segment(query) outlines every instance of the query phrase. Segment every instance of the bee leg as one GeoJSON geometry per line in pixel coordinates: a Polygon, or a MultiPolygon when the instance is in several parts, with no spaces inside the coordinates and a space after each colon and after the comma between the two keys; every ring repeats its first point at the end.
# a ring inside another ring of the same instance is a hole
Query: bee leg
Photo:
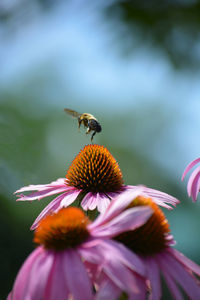
{"type": "Polygon", "coordinates": [[[89,134],[91,131],[91,129],[92,128],[88,127],[86,133],[87,134],[89,134]]]}
{"type": "Polygon", "coordinates": [[[94,131],[91,137],[91,141],[92,143],[93,138],[96,133],[96,131],[94,131]]]}

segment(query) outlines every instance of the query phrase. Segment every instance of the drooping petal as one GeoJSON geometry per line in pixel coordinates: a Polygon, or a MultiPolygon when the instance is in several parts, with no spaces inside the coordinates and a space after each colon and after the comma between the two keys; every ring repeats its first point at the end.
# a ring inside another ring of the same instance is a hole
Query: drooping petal
{"type": "Polygon", "coordinates": [[[198,193],[199,193],[200,187],[200,166],[196,168],[192,173],[188,181],[187,188],[188,195],[192,197],[193,201],[196,201],[198,193]]]}
{"type": "Polygon", "coordinates": [[[183,173],[181,180],[183,181],[186,175],[191,169],[191,167],[192,169],[194,165],[195,166],[199,161],[200,163],[200,158],[197,159],[189,163],[186,167],[183,173]]]}
{"type": "Polygon", "coordinates": [[[138,255],[137,255],[122,244],[117,242],[116,241],[107,239],[100,242],[102,243],[96,246],[96,247],[103,257],[108,259],[109,260],[110,255],[112,252],[113,259],[118,260],[124,265],[128,268],[141,275],[142,276],[146,276],[146,271],[145,266],[141,259],[140,259],[138,255]]]}
{"type": "Polygon", "coordinates": [[[40,200],[46,197],[63,192],[69,191],[73,189],[74,188],[67,186],[63,181],[63,184],[61,180],[58,180],[58,181],[50,183],[51,184],[41,185],[31,185],[27,187],[24,187],[15,192],[16,193],[20,193],[18,192],[24,191],[39,190],[37,191],[27,195],[21,194],[17,195],[18,198],[17,201],[27,201],[40,200]]]}
{"type": "Polygon", "coordinates": [[[173,295],[175,300],[183,300],[182,294],[181,293],[179,289],[176,284],[175,280],[171,277],[165,269],[166,268],[162,269],[162,271],[163,275],[168,287],[169,287],[169,291],[170,290],[172,295],[173,295]]]}
{"type": "Polygon", "coordinates": [[[65,279],[70,292],[76,300],[92,300],[93,298],[92,290],[92,286],[87,272],[82,261],[81,260],[77,252],[72,250],[67,250],[69,251],[61,253],[62,257],[63,267],[65,279]]]}
{"type": "Polygon", "coordinates": [[[68,206],[75,201],[80,192],[81,191],[74,188],[73,189],[64,194],[64,196],[61,202],[60,207],[60,208],[62,207],[66,207],[68,206]]]}
{"type": "Polygon", "coordinates": [[[96,237],[112,237],[117,235],[125,231],[132,230],[137,228],[145,223],[149,218],[152,214],[152,211],[150,207],[134,207],[136,208],[131,208],[124,211],[120,214],[108,222],[99,226],[94,227],[94,224],[89,225],[88,228],[90,229],[91,235],[93,235],[96,237]]]}
{"type": "Polygon", "coordinates": [[[15,194],[26,191],[38,190],[38,191],[47,189],[51,187],[60,187],[64,185],[66,180],[65,178],[60,178],[48,184],[32,185],[26,186],[19,189],[14,192],[14,194],[15,194]]]}
{"type": "Polygon", "coordinates": [[[41,299],[43,291],[45,287],[45,283],[47,279],[51,267],[52,259],[53,258],[46,258],[46,256],[45,252],[42,247],[38,247],[37,249],[32,252],[32,253],[27,259],[21,268],[16,278],[13,289],[12,294],[12,300],[16,300],[27,299],[34,300],[34,299],[32,295],[38,294],[41,299]],[[39,274],[35,273],[35,270],[37,273],[38,267],[42,265],[43,265],[42,278],[40,278],[40,282],[37,281],[38,277],[42,273],[38,272],[39,274]],[[33,291],[35,287],[36,291],[33,291]]]}
{"type": "Polygon", "coordinates": [[[106,300],[104,299],[114,300],[119,299],[120,294],[122,293],[120,289],[110,280],[109,280],[108,276],[107,279],[105,274],[103,282],[101,283],[96,295],[95,300],[106,300]]]}
{"type": "Polygon", "coordinates": [[[139,290],[136,282],[134,274],[127,268],[118,260],[114,259],[112,255],[110,255],[109,260],[106,261],[102,268],[103,268],[103,272],[123,291],[126,291],[131,294],[139,294],[139,290]]]}
{"type": "Polygon", "coordinates": [[[101,213],[105,212],[110,202],[110,198],[106,195],[102,193],[94,193],[90,192],[86,194],[81,203],[82,208],[87,211],[88,210],[93,210],[97,208],[97,210],[101,213]]]}
{"type": "Polygon", "coordinates": [[[18,199],[15,201],[27,201],[40,200],[46,197],[63,192],[64,192],[69,189],[63,187],[58,189],[53,188],[49,188],[49,189],[37,192],[32,193],[28,195],[21,194],[17,195],[18,199]]]}
{"type": "Polygon", "coordinates": [[[148,257],[145,259],[145,263],[147,270],[147,276],[150,281],[151,288],[151,292],[150,299],[157,300],[161,299],[161,284],[160,280],[159,267],[157,264],[155,259],[150,257],[148,257]]]}
{"type": "Polygon", "coordinates": [[[99,240],[93,239],[97,241],[96,243],[89,242],[84,243],[78,250],[81,256],[87,261],[93,264],[94,264],[98,265],[99,271],[101,268],[101,264],[106,262],[107,259],[109,261],[111,254],[113,258],[114,259],[120,261],[121,263],[122,264],[128,268],[136,273],[141,275],[142,276],[146,276],[146,270],[145,266],[143,262],[139,257],[139,256],[124,246],[124,245],[113,240],[107,239],[101,240],[100,238],[99,240]]]}
{"type": "Polygon", "coordinates": [[[200,299],[200,285],[198,284],[196,279],[192,274],[190,270],[185,268],[176,258],[172,256],[169,252],[165,251],[158,255],[159,263],[163,271],[163,268],[169,275],[172,278],[178,283],[190,298],[196,300],[196,299],[200,299]]]}
{"type": "Polygon", "coordinates": [[[12,293],[12,299],[15,300],[19,300],[24,298],[25,291],[25,287],[26,287],[24,283],[29,281],[30,271],[35,260],[37,260],[40,256],[43,251],[41,247],[38,247],[36,250],[31,253],[31,254],[24,263],[21,268],[18,274],[17,275],[13,288],[12,293]]]}
{"type": "Polygon", "coordinates": [[[122,211],[131,203],[133,199],[140,195],[140,188],[133,190],[128,189],[124,191],[120,194],[118,196],[116,199],[111,201],[108,207],[105,212],[100,214],[96,220],[91,224],[91,228],[93,228],[97,226],[100,226],[107,222],[116,216],[122,211]]]}
{"type": "Polygon", "coordinates": [[[42,299],[45,291],[47,280],[53,264],[54,258],[54,254],[51,252],[45,251],[44,250],[42,254],[34,263],[30,271],[30,275],[28,284],[28,288],[27,295],[29,295],[31,300],[40,299],[42,299]]]}
{"type": "Polygon", "coordinates": [[[12,300],[13,296],[12,295],[12,290],[8,295],[6,300],[12,300]]]}
{"type": "Polygon", "coordinates": [[[180,263],[193,272],[199,276],[200,276],[200,266],[195,263],[185,256],[180,252],[177,250],[173,248],[169,248],[168,247],[167,252],[171,253],[171,255],[175,257],[180,263]]]}
{"type": "MultiPolygon", "coordinates": [[[[68,196],[68,193],[63,193],[51,201],[42,211],[36,219],[32,225],[31,228],[33,231],[38,225],[38,224],[42,218],[43,218],[47,215],[53,212],[56,212],[61,206],[61,202],[64,198],[68,196]]],[[[72,203],[74,201],[73,199],[72,203]]]]}
{"type": "Polygon", "coordinates": [[[174,197],[166,193],[153,189],[149,188],[145,186],[140,185],[140,186],[127,186],[131,189],[136,189],[139,187],[141,188],[141,195],[148,197],[149,197],[158,205],[164,207],[168,209],[172,209],[172,207],[167,204],[169,204],[173,206],[176,206],[180,201],[174,197]]]}
{"type": "Polygon", "coordinates": [[[86,194],[81,203],[82,208],[87,211],[88,210],[94,210],[97,206],[98,201],[97,203],[98,199],[99,200],[97,196],[98,195],[91,192],[90,192],[86,194]]]}
{"type": "Polygon", "coordinates": [[[54,257],[54,261],[49,278],[47,283],[45,292],[44,299],[53,300],[57,299],[60,300],[65,300],[69,299],[69,290],[65,281],[64,273],[62,264],[63,262],[60,255],[58,255],[60,254],[55,252],[54,257]]]}
{"type": "Polygon", "coordinates": [[[102,194],[97,194],[97,209],[100,213],[104,213],[109,205],[111,200],[108,197],[108,196],[101,193],[102,194]]]}

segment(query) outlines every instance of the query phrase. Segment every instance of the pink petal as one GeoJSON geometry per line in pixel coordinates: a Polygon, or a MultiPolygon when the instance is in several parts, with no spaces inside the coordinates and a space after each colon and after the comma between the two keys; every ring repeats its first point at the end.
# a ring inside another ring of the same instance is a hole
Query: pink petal
{"type": "Polygon", "coordinates": [[[47,215],[53,212],[56,212],[57,210],[60,206],[61,201],[69,194],[67,193],[63,193],[65,194],[62,194],[57,197],[48,204],[42,211],[39,215],[34,222],[31,227],[31,230],[34,230],[38,225],[38,224],[41,220],[43,218],[47,215]]]}
{"type": "Polygon", "coordinates": [[[141,259],[133,252],[120,243],[117,242],[113,240],[108,239],[100,240],[99,238],[98,243],[97,243],[93,245],[93,243],[87,242],[82,245],[78,250],[81,256],[87,261],[88,261],[93,264],[99,265],[99,268],[101,268],[101,264],[106,262],[107,259],[109,262],[109,259],[112,252],[113,259],[120,261],[121,263],[130,269],[139,274],[142,276],[146,276],[146,269],[141,259]],[[92,245],[91,247],[89,246],[92,245]]]}
{"type": "Polygon", "coordinates": [[[12,290],[7,297],[7,299],[5,300],[12,300],[13,299],[12,292],[12,290]]]}
{"type": "Polygon", "coordinates": [[[134,254],[134,252],[133,252],[124,246],[124,245],[113,240],[102,240],[101,245],[100,243],[97,247],[101,253],[101,255],[109,260],[109,259],[111,252],[114,259],[119,261],[124,265],[135,272],[141,275],[141,276],[145,276],[146,275],[146,271],[145,266],[141,259],[140,259],[138,255],[134,254]]]}
{"type": "Polygon", "coordinates": [[[76,199],[80,192],[80,190],[74,189],[72,190],[71,190],[66,193],[65,193],[60,205],[60,209],[62,207],[66,207],[73,203],[76,199]]]}
{"type": "Polygon", "coordinates": [[[200,186],[200,166],[194,170],[190,177],[188,181],[187,187],[188,195],[191,196],[192,196],[193,201],[196,201],[200,186]]]}
{"type": "Polygon", "coordinates": [[[107,300],[105,299],[114,300],[119,299],[120,296],[122,292],[109,278],[105,278],[104,282],[102,283],[101,284],[95,298],[95,300],[107,300]]]}
{"type": "Polygon", "coordinates": [[[172,254],[170,255],[172,255],[183,265],[190,270],[196,274],[200,276],[200,266],[196,264],[196,263],[192,261],[177,250],[173,248],[169,248],[166,250],[172,254]]]}
{"type": "Polygon", "coordinates": [[[191,273],[188,269],[184,268],[182,264],[174,257],[168,252],[166,251],[159,255],[159,262],[161,266],[161,268],[167,272],[170,277],[171,277],[181,286],[188,296],[195,300],[200,298],[200,288],[199,284],[197,284],[195,277],[193,277],[191,273]]]}
{"type": "Polygon", "coordinates": [[[119,194],[117,198],[111,201],[108,207],[105,212],[106,213],[101,213],[96,220],[92,223],[90,228],[94,228],[108,222],[110,220],[116,216],[128,206],[132,201],[135,198],[139,195],[140,195],[140,188],[131,191],[128,189],[123,192],[119,194]]]}
{"type": "Polygon", "coordinates": [[[34,263],[30,271],[30,274],[28,286],[28,295],[30,295],[30,299],[34,300],[37,299],[42,299],[45,291],[46,285],[51,268],[53,264],[54,258],[54,254],[50,252],[44,250],[43,255],[41,255],[34,263]]]}
{"type": "Polygon", "coordinates": [[[192,167],[193,169],[193,165],[194,167],[199,161],[200,163],[200,158],[197,159],[188,164],[185,169],[182,176],[181,180],[183,181],[186,175],[190,170],[192,167]]]}
{"type": "Polygon", "coordinates": [[[26,283],[29,281],[30,273],[33,263],[38,259],[43,252],[43,248],[39,247],[37,249],[33,251],[25,261],[18,273],[15,281],[12,293],[12,298],[13,300],[17,300],[24,299],[24,297],[26,290],[25,291],[27,284],[25,286],[25,281],[26,283]]]}
{"type": "Polygon", "coordinates": [[[112,237],[121,233],[122,232],[135,229],[144,224],[152,214],[152,211],[150,207],[144,207],[146,206],[142,207],[136,207],[128,209],[124,211],[110,221],[100,226],[98,226],[94,227],[89,225],[88,227],[90,231],[91,235],[95,236],[96,237],[112,237]]]}
{"type": "Polygon", "coordinates": [[[183,300],[182,294],[180,292],[174,280],[165,270],[165,269],[162,270],[163,276],[164,278],[170,291],[171,291],[171,293],[174,297],[174,299],[179,300],[183,300]]]}
{"type": "Polygon", "coordinates": [[[62,262],[64,272],[64,276],[68,286],[70,292],[73,296],[74,299],[79,300],[91,300],[94,298],[92,294],[92,286],[85,268],[83,262],[82,262],[78,253],[72,250],[68,250],[68,251],[62,253],[62,262]]]}
{"type": "Polygon", "coordinates": [[[161,284],[160,279],[159,268],[154,258],[149,257],[145,259],[144,262],[147,268],[147,277],[150,281],[151,289],[152,289],[150,297],[150,299],[158,300],[161,299],[161,284]]]}
{"type": "Polygon", "coordinates": [[[46,197],[63,192],[65,192],[71,190],[71,188],[66,186],[55,188],[56,187],[50,188],[36,192],[32,193],[28,195],[20,194],[16,196],[20,198],[18,198],[17,201],[27,201],[40,200],[46,197]]]}
{"type": "Polygon", "coordinates": [[[83,199],[81,203],[82,208],[87,211],[88,210],[93,210],[97,207],[97,203],[98,199],[97,194],[95,194],[90,192],[88,193],[87,193],[85,197],[83,199]]]}
{"type": "Polygon", "coordinates": [[[32,185],[26,186],[21,188],[15,192],[13,193],[15,194],[21,192],[27,191],[38,190],[38,191],[47,189],[51,187],[61,187],[65,185],[66,185],[65,182],[65,178],[60,178],[55,181],[48,184],[32,185]]]}
{"type": "Polygon", "coordinates": [[[106,261],[103,266],[103,272],[123,291],[127,291],[128,293],[139,294],[139,291],[135,278],[136,275],[123,265],[120,261],[115,259],[112,255],[110,255],[109,260],[106,261]]]}
{"type": "Polygon", "coordinates": [[[42,298],[43,291],[45,287],[45,283],[47,279],[52,262],[52,258],[46,256],[45,252],[42,247],[38,247],[37,249],[33,251],[31,255],[27,258],[25,262],[22,266],[17,276],[14,286],[12,294],[12,300],[30,299],[31,300],[42,298]],[[34,298],[35,294],[39,297],[34,298]]]}
{"type": "Polygon", "coordinates": [[[60,253],[56,253],[55,251],[54,258],[54,263],[52,267],[46,287],[44,298],[44,299],[53,300],[57,299],[60,300],[64,300],[69,299],[69,291],[65,281],[65,277],[64,276],[62,256],[60,256],[60,253]]]}
{"type": "Polygon", "coordinates": [[[129,300],[145,300],[147,299],[146,294],[146,283],[144,279],[144,278],[137,276],[135,276],[136,282],[137,285],[139,290],[139,294],[129,294],[128,297],[129,300]]]}
{"type": "MultiPolygon", "coordinates": [[[[141,195],[152,198],[153,201],[158,205],[165,207],[169,209],[173,209],[168,205],[165,203],[169,203],[171,205],[176,206],[180,201],[174,197],[166,193],[153,189],[149,188],[145,186],[139,186],[142,189],[141,194],[141,195]]],[[[132,188],[138,188],[138,186],[133,186],[132,188]]],[[[131,187],[130,185],[129,187],[131,187]]]]}
{"type": "Polygon", "coordinates": [[[85,210],[94,210],[96,207],[98,211],[102,213],[105,212],[105,211],[110,203],[110,198],[106,195],[102,193],[95,193],[89,192],[83,199],[81,203],[82,208],[85,210]]]}
{"type": "Polygon", "coordinates": [[[101,193],[100,195],[98,192],[97,197],[98,197],[97,202],[97,209],[100,213],[104,213],[109,205],[111,200],[108,198],[109,197],[101,193]]]}

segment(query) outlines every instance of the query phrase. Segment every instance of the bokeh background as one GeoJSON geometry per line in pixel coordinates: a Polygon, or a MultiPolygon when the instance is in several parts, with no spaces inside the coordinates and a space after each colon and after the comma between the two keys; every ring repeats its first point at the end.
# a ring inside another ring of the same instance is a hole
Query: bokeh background
{"type": "MultiPolygon", "coordinates": [[[[195,204],[186,196],[186,180],[181,183],[181,175],[186,165],[200,155],[200,68],[200,1],[179,0],[163,1],[153,0],[139,1],[101,1],[21,0],[0,0],[0,202],[1,235],[0,244],[0,299],[4,299],[10,290],[18,270],[24,260],[33,249],[32,236],[29,227],[43,207],[51,200],[46,199],[30,203],[15,202],[14,191],[25,185],[47,183],[65,175],[66,171],[74,157],[84,145],[90,143],[90,137],[86,136],[83,129],[78,132],[77,121],[66,115],[63,110],[66,106],[81,112],[89,112],[95,115],[102,125],[103,131],[95,136],[95,142],[106,146],[118,161],[126,184],[144,184],[171,194],[182,201],[175,210],[169,212],[165,210],[174,236],[177,242],[176,248],[200,264],[200,244],[199,233],[200,203],[195,204]]],[[[170,299],[167,290],[162,299],[170,299]]]]}

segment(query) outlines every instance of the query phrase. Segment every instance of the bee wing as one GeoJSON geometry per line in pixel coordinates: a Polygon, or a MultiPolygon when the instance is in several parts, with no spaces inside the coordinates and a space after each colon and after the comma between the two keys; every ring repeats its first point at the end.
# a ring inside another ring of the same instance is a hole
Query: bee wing
{"type": "Polygon", "coordinates": [[[63,110],[68,114],[75,118],[78,118],[81,114],[73,110],[66,108],[63,110]]]}

